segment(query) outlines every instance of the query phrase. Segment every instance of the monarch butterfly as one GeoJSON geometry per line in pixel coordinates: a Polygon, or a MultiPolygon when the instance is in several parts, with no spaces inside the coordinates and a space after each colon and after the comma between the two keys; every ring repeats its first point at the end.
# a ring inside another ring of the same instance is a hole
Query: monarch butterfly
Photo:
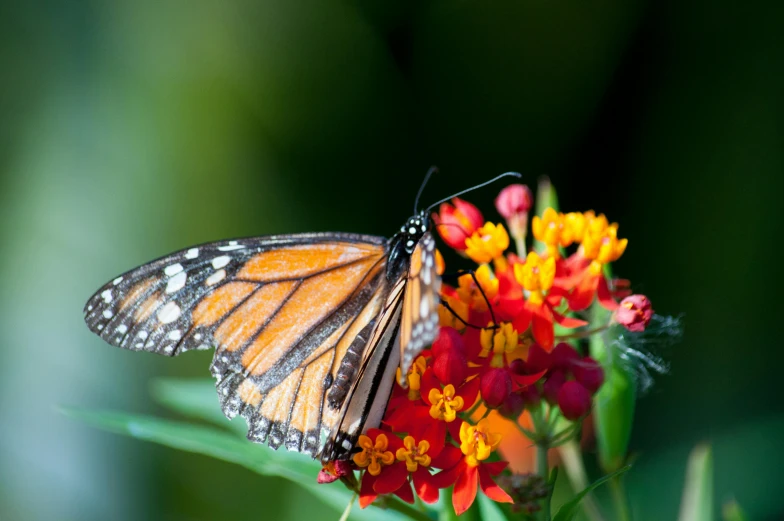
{"type": "MultiPolygon", "coordinates": [[[[191,350],[217,348],[211,366],[223,412],[230,419],[239,414],[247,420],[249,440],[308,454],[325,462],[349,458],[360,434],[380,424],[398,366],[404,379],[415,357],[437,337],[440,278],[436,266],[436,247],[427,212],[447,198],[420,212],[416,211],[392,238],[344,233],[312,233],[269,236],[209,243],[176,252],[122,274],[100,288],[84,305],[85,320],[89,329],[114,346],[172,356],[191,350]]],[[[468,190],[477,188],[514,173],[506,173],[468,190]]],[[[419,191],[417,200],[434,169],[429,170],[419,191]]]]}

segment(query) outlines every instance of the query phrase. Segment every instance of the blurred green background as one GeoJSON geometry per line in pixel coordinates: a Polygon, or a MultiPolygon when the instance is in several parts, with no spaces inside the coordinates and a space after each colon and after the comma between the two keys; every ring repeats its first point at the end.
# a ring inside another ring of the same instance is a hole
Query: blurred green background
{"type": "MultiPolygon", "coordinates": [[[[782,385],[780,253],[773,243],[782,229],[784,182],[784,4],[777,2],[718,2],[605,0],[397,1],[320,0],[207,2],[139,0],[135,2],[1,2],[0,7],[0,519],[7,520],[267,519],[338,518],[294,487],[227,464],[100,432],[66,419],[54,409],[59,403],[157,413],[147,389],[153,376],[208,376],[209,353],[193,353],[173,360],[109,348],[82,325],[82,305],[95,289],[118,273],[177,248],[219,238],[316,230],[391,234],[409,214],[421,177],[432,163],[441,167],[423,198],[429,202],[506,170],[522,171],[528,184],[548,174],[559,190],[563,210],[595,209],[618,221],[631,246],[616,268],[664,314],[686,313],[685,340],[666,353],[673,367],[639,403],[632,446],[638,462],[627,478],[637,520],[675,519],[689,450],[703,439],[714,443],[716,504],[735,497],[754,520],[784,519],[784,399],[782,385]]],[[[471,196],[490,214],[495,187],[471,196]]]]}

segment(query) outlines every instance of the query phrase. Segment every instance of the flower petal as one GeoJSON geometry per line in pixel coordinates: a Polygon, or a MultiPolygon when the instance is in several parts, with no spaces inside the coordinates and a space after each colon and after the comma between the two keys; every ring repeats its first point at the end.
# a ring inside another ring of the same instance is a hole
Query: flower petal
{"type": "Polygon", "coordinates": [[[376,480],[376,477],[371,475],[369,472],[365,471],[362,478],[360,490],[359,503],[361,508],[365,508],[373,502],[377,498],[378,494],[372,489],[376,480]]]}
{"type": "Polygon", "coordinates": [[[618,303],[614,299],[608,285],[606,278],[602,276],[598,281],[597,294],[597,298],[600,304],[606,309],[612,311],[618,308],[618,303]]]}
{"type": "Polygon", "coordinates": [[[444,470],[432,476],[431,482],[438,488],[445,488],[453,485],[464,471],[466,464],[464,459],[462,459],[462,452],[460,455],[461,458],[454,467],[444,470]]]}
{"type": "Polygon", "coordinates": [[[474,501],[477,493],[478,483],[478,470],[476,466],[466,465],[465,471],[460,474],[455,484],[452,499],[453,505],[455,512],[458,516],[468,510],[474,501]]]}
{"type": "Polygon", "coordinates": [[[405,485],[397,489],[394,493],[396,495],[402,500],[407,503],[412,504],[415,502],[414,494],[413,494],[411,486],[407,482],[405,485]]]}
{"type": "Polygon", "coordinates": [[[438,501],[439,497],[439,489],[433,482],[432,477],[426,469],[420,467],[413,474],[413,484],[415,492],[424,502],[432,504],[438,501]]]}
{"type": "Polygon", "coordinates": [[[582,327],[588,325],[588,322],[580,319],[575,318],[562,315],[553,310],[552,312],[555,322],[564,327],[569,328],[575,328],[582,327]]]}
{"type": "Polygon", "coordinates": [[[513,499],[499,486],[494,482],[486,465],[480,465],[478,471],[481,488],[487,497],[497,502],[508,503],[514,503],[513,499]]]}
{"type": "Polygon", "coordinates": [[[458,464],[463,455],[460,449],[450,444],[444,446],[439,455],[434,457],[431,462],[431,467],[442,469],[448,469],[453,467],[458,464]]]}
{"type": "Polygon", "coordinates": [[[405,463],[401,461],[393,464],[389,466],[383,467],[382,471],[377,477],[373,488],[376,493],[381,494],[388,494],[393,492],[400,488],[406,481],[408,474],[405,463]]]}
{"type": "Polygon", "coordinates": [[[552,312],[546,304],[541,306],[536,306],[533,316],[533,335],[536,341],[541,344],[544,348],[548,350],[553,346],[554,340],[554,333],[552,312]]]}

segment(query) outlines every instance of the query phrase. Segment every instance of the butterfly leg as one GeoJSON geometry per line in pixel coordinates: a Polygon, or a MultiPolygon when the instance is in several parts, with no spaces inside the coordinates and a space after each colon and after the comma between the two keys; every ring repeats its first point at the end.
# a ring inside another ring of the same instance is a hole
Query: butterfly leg
{"type": "Polygon", "coordinates": [[[458,279],[464,275],[470,275],[474,283],[475,283],[487,305],[489,312],[491,316],[492,326],[488,327],[476,326],[465,322],[448,304],[445,300],[441,299],[441,303],[448,310],[461,322],[467,326],[478,329],[497,329],[499,326],[489,300],[485,293],[476,276],[475,271],[471,270],[459,270],[452,274],[445,274],[441,276],[443,282],[454,284],[452,285],[458,284],[458,279]]]}

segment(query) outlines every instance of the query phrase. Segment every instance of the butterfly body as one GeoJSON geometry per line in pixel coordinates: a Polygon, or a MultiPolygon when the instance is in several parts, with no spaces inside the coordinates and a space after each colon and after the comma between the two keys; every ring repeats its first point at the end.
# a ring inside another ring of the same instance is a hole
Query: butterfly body
{"type": "Polygon", "coordinates": [[[173,356],[189,350],[216,348],[211,367],[223,411],[230,418],[240,414],[247,420],[249,439],[306,453],[327,461],[347,458],[361,432],[380,423],[398,365],[404,375],[416,355],[437,336],[437,311],[440,280],[435,267],[435,244],[424,212],[410,218],[393,238],[341,233],[318,233],[272,236],[210,243],[177,252],[130,271],[101,287],[85,306],[85,319],[90,329],[111,344],[131,350],[143,350],[173,356]]]}

